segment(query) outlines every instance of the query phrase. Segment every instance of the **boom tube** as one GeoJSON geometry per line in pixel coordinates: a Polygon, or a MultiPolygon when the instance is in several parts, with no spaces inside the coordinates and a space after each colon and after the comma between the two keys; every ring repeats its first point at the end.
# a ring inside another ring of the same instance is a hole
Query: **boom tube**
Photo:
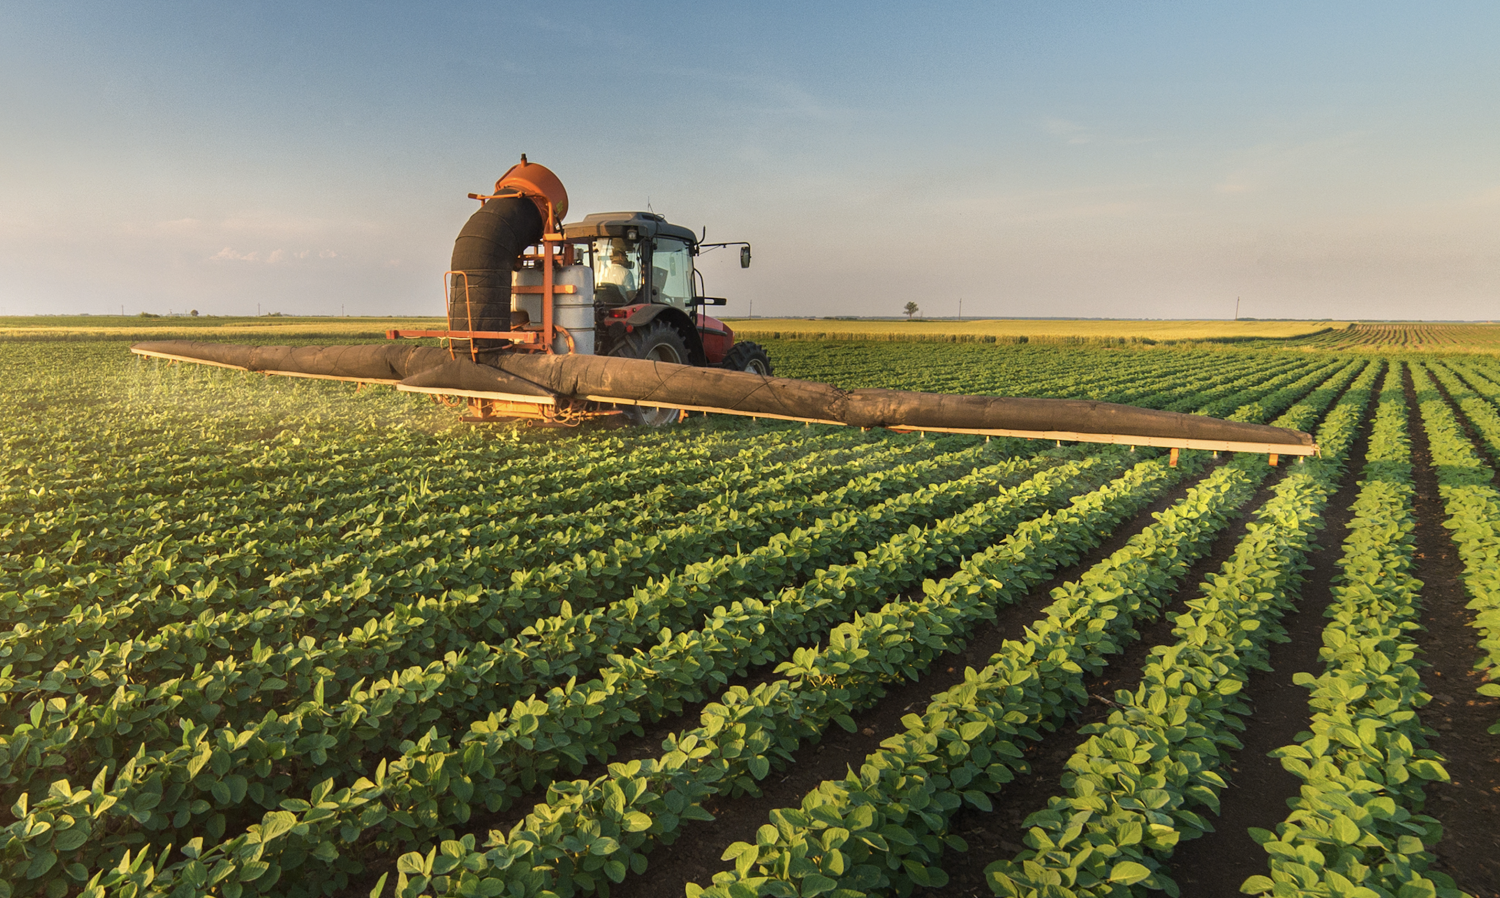
{"type": "Polygon", "coordinates": [[[254,346],[183,341],[137,343],[131,350],[137,355],[289,376],[389,384],[400,390],[547,405],[566,401],[640,405],[838,425],[1020,437],[1024,438],[1307,456],[1319,451],[1310,434],[1288,429],[1088,400],[992,397],[873,389],[844,390],[828,384],[728,370],[616,357],[495,352],[482,354],[480,363],[452,357],[447,349],[396,344],[318,347],[254,346]]]}

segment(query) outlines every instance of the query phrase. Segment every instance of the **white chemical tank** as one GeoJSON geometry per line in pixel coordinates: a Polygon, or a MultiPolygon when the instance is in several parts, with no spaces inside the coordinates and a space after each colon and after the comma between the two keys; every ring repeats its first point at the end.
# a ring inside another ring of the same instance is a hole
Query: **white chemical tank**
{"type": "MultiPolygon", "coordinates": [[[[575,292],[571,294],[555,293],[553,306],[554,324],[563,327],[572,335],[575,353],[585,355],[594,355],[595,343],[594,281],[592,268],[584,265],[573,265],[554,269],[554,285],[571,285],[575,292]]],[[[540,293],[513,293],[511,299],[512,311],[525,311],[529,320],[526,327],[530,329],[540,329],[543,320],[542,309],[543,299],[540,293]]],[[[523,268],[515,273],[513,284],[517,286],[543,286],[543,271],[539,268],[523,268]]],[[[567,354],[569,350],[566,337],[559,334],[554,342],[554,353],[567,354]]]]}

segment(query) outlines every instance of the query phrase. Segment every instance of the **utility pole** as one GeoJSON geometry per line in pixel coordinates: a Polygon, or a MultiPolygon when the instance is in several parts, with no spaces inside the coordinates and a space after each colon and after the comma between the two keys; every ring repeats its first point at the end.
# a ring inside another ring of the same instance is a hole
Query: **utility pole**
{"type": "Polygon", "coordinates": [[[1237,321],[1239,316],[1240,301],[1240,297],[1237,296],[1236,300],[1236,304],[1234,316],[1234,320],[1237,321]]]}
{"type": "Polygon", "coordinates": [[[753,319],[753,298],[749,304],[749,318],[753,319]]]}
{"type": "Polygon", "coordinates": [[[962,311],[962,297],[960,297],[958,301],[958,309],[959,307],[958,317],[960,320],[963,318],[962,311]]]}

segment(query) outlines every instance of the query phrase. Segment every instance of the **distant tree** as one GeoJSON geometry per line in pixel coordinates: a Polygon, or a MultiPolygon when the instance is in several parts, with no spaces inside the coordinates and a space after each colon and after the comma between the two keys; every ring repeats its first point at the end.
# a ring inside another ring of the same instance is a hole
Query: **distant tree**
{"type": "Polygon", "coordinates": [[[904,311],[909,320],[913,315],[919,311],[918,305],[914,301],[910,301],[905,304],[904,311]]]}
{"type": "Polygon", "coordinates": [[[199,310],[194,309],[189,312],[191,317],[199,317],[199,310]]]}

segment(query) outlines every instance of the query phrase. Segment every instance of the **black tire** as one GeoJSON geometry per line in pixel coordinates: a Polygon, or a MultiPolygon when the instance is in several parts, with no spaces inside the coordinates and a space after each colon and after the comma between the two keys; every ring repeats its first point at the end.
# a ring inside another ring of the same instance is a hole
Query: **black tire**
{"type": "Polygon", "coordinates": [[[773,375],[773,366],[766,351],[757,343],[741,341],[733,345],[720,364],[724,368],[769,376],[773,375]]]}
{"type": "MultiPolygon", "coordinates": [[[[631,358],[685,365],[690,364],[690,355],[685,342],[677,330],[665,322],[656,321],[625,335],[610,352],[611,356],[631,358]]],[[[676,423],[681,417],[681,409],[630,405],[621,407],[628,421],[636,425],[657,427],[676,423]]]]}

